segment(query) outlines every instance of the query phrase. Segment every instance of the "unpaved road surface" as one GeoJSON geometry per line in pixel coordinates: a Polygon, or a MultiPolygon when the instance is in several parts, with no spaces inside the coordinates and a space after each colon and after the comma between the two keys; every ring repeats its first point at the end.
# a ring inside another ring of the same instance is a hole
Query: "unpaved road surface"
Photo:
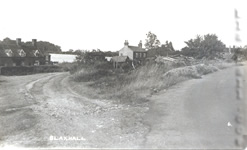
{"type": "Polygon", "coordinates": [[[184,82],[175,86],[168,90],[160,92],[150,98],[150,102],[144,104],[132,106],[125,104],[117,104],[112,101],[106,100],[88,99],[77,93],[70,87],[69,73],[53,73],[22,76],[0,76],[0,147],[6,147],[10,146],[21,147],[33,147],[37,148],[41,147],[58,148],[62,147],[99,148],[192,148],[196,149],[201,148],[237,148],[234,144],[234,139],[236,135],[234,131],[235,124],[234,117],[236,109],[235,76],[235,68],[230,68],[206,76],[201,79],[196,79],[184,82]],[[54,140],[54,136],[57,139],[61,137],[76,137],[78,140],[54,140]],[[229,121],[233,126],[226,125],[229,121]]]}
{"type": "Polygon", "coordinates": [[[144,137],[148,130],[142,123],[140,119],[146,109],[142,106],[129,107],[128,105],[124,106],[119,104],[115,104],[110,101],[104,100],[88,99],[76,93],[70,88],[69,79],[69,73],[50,73],[48,74],[42,74],[23,76],[12,76],[8,77],[4,76],[0,76],[0,142],[0,147],[6,147],[10,146],[19,147],[33,147],[37,148],[41,147],[58,148],[62,147],[99,148],[105,148],[130,147],[137,148],[141,145],[143,145],[144,137]],[[70,138],[73,140],[64,140],[70,138]]]}
{"type": "MultiPolygon", "coordinates": [[[[231,149],[240,148],[235,145],[235,140],[237,136],[235,131],[236,127],[236,122],[234,119],[237,114],[238,101],[236,99],[236,67],[233,67],[205,76],[201,79],[195,79],[187,81],[177,85],[166,91],[164,91],[152,97],[152,102],[150,110],[144,118],[145,122],[150,125],[150,131],[146,137],[145,147],[150,148],[172,148],[179,149],[177,148],[208,149],[231,149]],[[228,121],[232,125],[228,126],[228,121]]],[[[244,72],[244,67],[242,66],[238,68],[244,72]]]]}

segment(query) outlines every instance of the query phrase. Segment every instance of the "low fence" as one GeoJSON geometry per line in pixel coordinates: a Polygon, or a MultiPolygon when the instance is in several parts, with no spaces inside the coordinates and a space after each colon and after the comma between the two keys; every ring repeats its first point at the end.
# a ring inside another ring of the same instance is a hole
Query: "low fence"
{"type": "Polygon", "coordinates": [[[15,66],[7,67],[3,66],[5,67],[0,67],[0,75],[25,75],[38,73],[42,73],[57,72],[62,72],[63,70],[63,68],[59,66],[56,66],[47,65],[43,66],[15,66]]]}

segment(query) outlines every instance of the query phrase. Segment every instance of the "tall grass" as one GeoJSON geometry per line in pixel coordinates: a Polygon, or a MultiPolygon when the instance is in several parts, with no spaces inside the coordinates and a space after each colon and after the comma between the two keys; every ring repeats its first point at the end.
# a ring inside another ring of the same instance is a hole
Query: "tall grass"
{"type": "Polygon", "coordinates": [[[182,66],[175,63],[159,63],[161,64],[154,63],[150,63],[128,73],[116,73],[110,70],[90,69],[83,69],[77,72],[73,75],[73,79],[78,82],[79,81],[90,81],[89,87],[93,90],[96,90],[93,93],[95,97],[118,100],[122,103],[136,103],[145,102],[148,96],[153,93],[163,89],[166,89],[173,85],[186,80],[194,78],[201,78],[202,75],[208,74],[230,66],[229,63],[215,61],[213,62],[205,62],[194,65],[188,66],[182,66]]]}

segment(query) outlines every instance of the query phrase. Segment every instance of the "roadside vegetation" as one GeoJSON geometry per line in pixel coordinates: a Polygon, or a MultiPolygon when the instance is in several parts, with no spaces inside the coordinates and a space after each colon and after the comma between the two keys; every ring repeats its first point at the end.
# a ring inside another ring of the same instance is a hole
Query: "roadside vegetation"
{"type": "MultiPolygon", "coordinates": [[[[168,57],[166,52],[166,56],[156,56],[145,62],[145,64],[134,69],[130,67],[129,69],[113,69],[111,62],[104,61],[104,55],[97,55],[97,57],[90,57],[96,54],[88,52],[80,56],[77,66],[70,70],[71,72],[71,85],[74,90],[81,94],[89,96],[90,98],[101,99],[112,99],[117,102],[137,104],[148,101],[148,97],[155,93],[168,88],[180,82],[191,79],[200,79],[204,75],[218,71],[218,70],[230,67],[234,65],[233,55],[237,55],[245,57],[241,54],[231,53],[233,54],[225,53],[224,51],[226,47],[222,42],[218,40],[217,36],[208,34],[203,37],[199,36],[186,42],[187,46],[180,51],[176,51],[176,56],[169,56],[173,58],[172,62],[162,58],[168,57]]],[[[156,39],[147,39],[146,42],[154,42],[154,44],[144,44],[153,49],[157,48],[159,43],[156,39]]],[[[149,32],[147,38],[157,38],[157,36],[151,36],[149,32]]]]}
{"type": "Polygon", "coordinates": [[[59,66],[43,65],[41,66],[15,66],[7,67],[3,66],[5,67],[0,67],[0,74],[3,75],[11,76],[12,75],[27,75],[39,73],[44,73],[57,72],[61,72],[65,70],[63,68],[59,66]]]}
{"type": "Polygon", "coordinates": [[[113,70],[89,69],[84,68],[72,74],[72,78],[74,82],[83,82],[83,84],[71,84],[74,86],[73,89],[80,93],[82,93],[91,97],[94,98],[112,99],[120,101],[123,103],[138,103],[147,101],[148,97],[149,96],[161,90],[167,89],[171,86],[183,81],[194,78],[200,78],[204,75],[223,69],[232,65],[232,63],[228,63],[223,61],[217,60],[217,61],[205,63],[193,62],[192,65],[181,66],[181,64],[175,62],[165,63],[150,63],[140,67],[127,73],[123,72],[117,72],[113,70]]]}

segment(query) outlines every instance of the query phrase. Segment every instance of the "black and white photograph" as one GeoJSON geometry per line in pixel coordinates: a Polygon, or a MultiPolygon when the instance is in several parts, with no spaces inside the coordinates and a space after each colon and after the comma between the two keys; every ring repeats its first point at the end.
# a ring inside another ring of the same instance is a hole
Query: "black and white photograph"
{"type": "Polygon", "coordinates": [[[189,149],[193,150],[206,149],[238,150],[247,148],[247,15],[247,0],[242,0],[0,0],[0,149],[141,149],[189,149]]]}

